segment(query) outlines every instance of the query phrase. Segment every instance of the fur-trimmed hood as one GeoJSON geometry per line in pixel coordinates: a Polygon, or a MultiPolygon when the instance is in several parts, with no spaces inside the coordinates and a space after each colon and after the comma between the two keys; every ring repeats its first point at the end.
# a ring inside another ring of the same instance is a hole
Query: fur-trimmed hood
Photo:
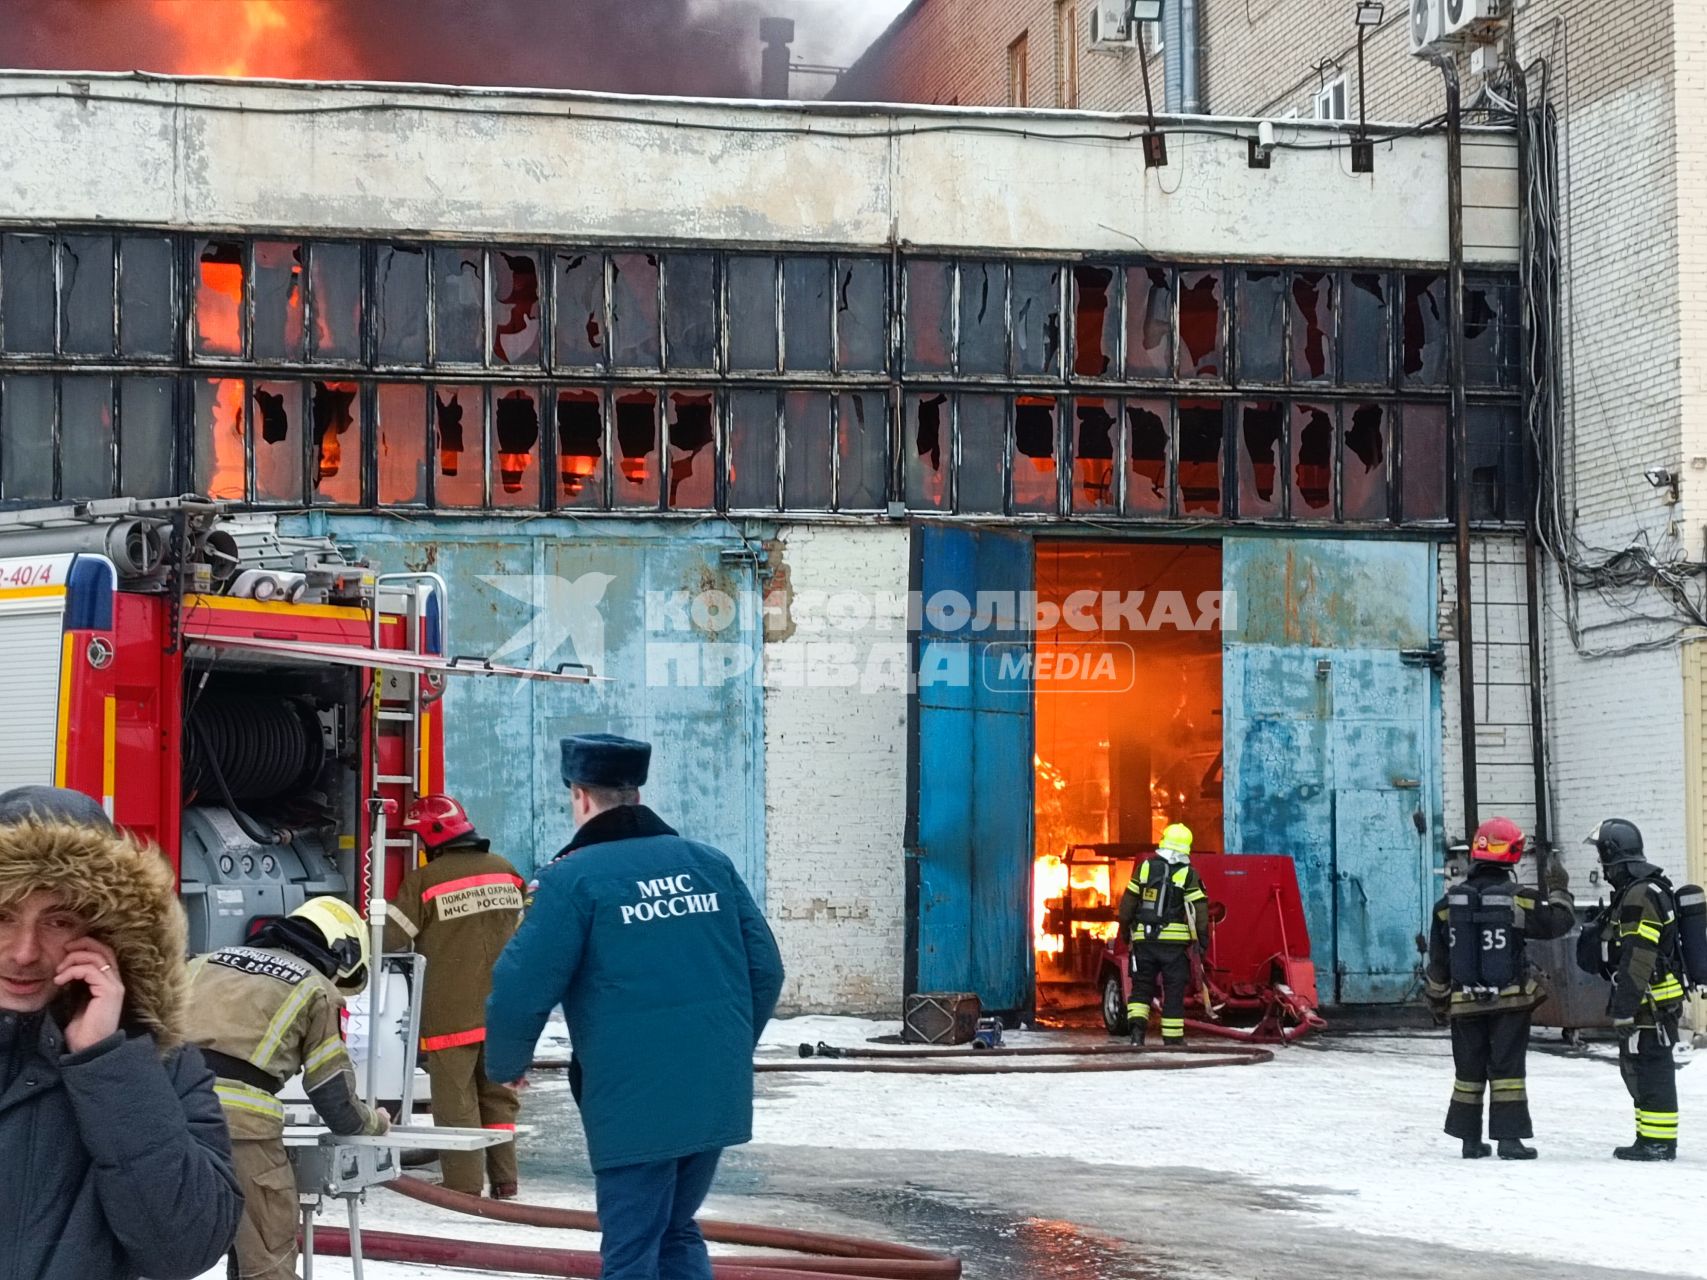
{"type": "MultiPolygon", "coordinates": [[[[90,935],[114,949],[126,991],[123,1023],[128,1031],[151,1033],[163,1051],[178,1045],[183,1035],[186,988],[187,927],[171,866],[158,849],[121,835],[61,822],[30,820],[0,826],[0,904],[18,901],[34,891],[53,891],[68,908],[90,921],[90,935]]],[[[54,1005],[55,1012],[63,1017],[63,1005],[54,1005]]]]}

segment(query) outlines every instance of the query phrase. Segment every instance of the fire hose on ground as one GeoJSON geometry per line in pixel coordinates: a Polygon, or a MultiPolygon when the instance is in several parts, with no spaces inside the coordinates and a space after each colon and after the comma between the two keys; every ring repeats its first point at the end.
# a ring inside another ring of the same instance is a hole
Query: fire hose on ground
{"type": "MultiPolygon", "coordinates": [[[[909,1246],[850,1237],[749,1224],[703,1221],[698,1224],[708,1243],[784,1250],[788,1253],[713,1259],[714,1280],[954,1280],[962,1274],[958,1258],[909,1246]]],[[[597,1252],[450,1239],[391,1232],[362,1231],[362,1252],[366,1259],[553,1277],[597,1277],[601,1271],[597,1252]]],[[[483,1199],[405,1176],[385,1186],[409,1198],[455,1212],[513,1224],[596,1233],[600,1230],[595,1212],[483,1199]]],[[[349,1256],[349,1236],[343,1229],[321,1228],[315,1232],[316,1251],[327,1256],[349,1256]]]]}

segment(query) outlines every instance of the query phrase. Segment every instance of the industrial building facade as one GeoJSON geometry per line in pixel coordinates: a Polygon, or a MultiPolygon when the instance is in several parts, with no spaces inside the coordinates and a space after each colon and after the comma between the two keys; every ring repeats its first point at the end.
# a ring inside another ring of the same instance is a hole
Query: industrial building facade
{"type": "MultiPolygon", "coordinates": [[[[1151,841],[1161,822],[1186,817],[1207,848],[1294,856],[1330,1001],[1395,1002],[1415,994],[1414,947],[1449,836],[1454,664],[1441,639],[1451,603],[1443,139],[1427,132],[1396,141],[1375,180],[1348,178],[1335,130],[1316,132],[1288,172],[1250,169],[1242,138],[1197,137],[1188,183],[1158,184],[1125,125],[1100,117],[766,106],[403,89],[14,76],[0,160],[21,179],[0,203],[0,499],[44,500],[199,491],[336,534],[387,568],[434,568],[450,580],[453,648],[585,665],[609,679],[590,690],[459,688],[448,705],[447,779],[497,846],[522,862],[550,857],[566,833],[554,741],[596,727],[658,743],[651,802],[687,832],[726,848],[766,902],[791,968],[791,1008],[888,1012],[908,989],[976,989],[993,1009],[1030,1010],[1073,981],[1107,927],[1049,935],[1047,895],[1117,896],[1120,869],[1065,870],[1066,847],[1151,841]]],[[[1528,500],[1519,409],[1514,153],[1507,132],[1472,136],[1486,211],[1470,248],[1467,375],[1476,563],[1487,577],[1506,570],[1528,500]]]]}

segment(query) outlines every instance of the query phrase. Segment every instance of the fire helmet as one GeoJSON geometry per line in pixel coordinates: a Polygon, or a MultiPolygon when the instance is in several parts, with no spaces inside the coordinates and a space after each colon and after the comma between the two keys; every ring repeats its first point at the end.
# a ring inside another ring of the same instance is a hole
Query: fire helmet
{"type": "Polygon", "coordinates": [[[1611,818],[1600,823],[1583,843],[1595,845],[1602,866],[1609,866],[1642,859],[1644,851],[1642,835],[1634,823],[1622,818],[1611,818]]]}
{"type": "Polygon", "coordinates": [[[1514,864],[1520,861],[1525,850],[1525,837],[1520,827],[1508,818],[1496,817],[1483,822],[1477,829],[1472,843],[1471,858],[1475,861],[1505,864],[1514,864]]]}
{"type": "Polygon", "coordinates": [[[416,835],[426,849],[435,849],[461,836],[473,833],[475,828],[462,806],[451,797],[441,794],[431,794],[419,798],[410,808],[402,824],[402,829],[416,835]]]}
{"type": "Polygon", "coordinates": [[[334,897],[322,896],[308,900],[285,917],[270,922],[264,932],[267,939],[278,942],[312,964],[342,991],[354,993],[366,985],[368,964],[368,936],[360,914],[348,903],[334,897]]]}
{"type": "Polygon", "coordinates": [[[1173,823],[1166,828],[1157,847],[1159,853],[1167,857],[1180,860],[1189,859],[1192,852],[1193,834],[1189,827],[1179,823],[1173,823]]]}

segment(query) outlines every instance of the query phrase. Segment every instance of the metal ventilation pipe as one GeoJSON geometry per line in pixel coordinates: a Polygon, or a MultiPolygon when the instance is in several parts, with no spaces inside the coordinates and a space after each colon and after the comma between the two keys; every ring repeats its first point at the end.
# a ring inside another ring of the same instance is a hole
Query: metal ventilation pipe
{"type": "Polygon", "coordinates": [[[769,17],[760,20],[760,37],[764,44],[761,66],[761,97],[771,100],[788,100],[791,96],[791,71],[792,55],[790,47],[795,38],[796,31],[793,19],[781,17],[769,17]]]}
{"type": "Polygon", "coordinates": [[[1165,98],[1165,110],[1170,113],[1195,114],[1201,112],[1199,39],[1199,0],[1173,0],[1163,8],[1162,19],[1165,98]]]}
{"type": "Polygon", "coordinates": [[[159,524],[139,519],[126,519],[111,523],[9,532],[5,540],[7,555],[70,554],[93,554],[105,556],[112,562],[121,578],[146,577],[159,571],[164,564],[167,544],[165,530],[159,524]]]}

